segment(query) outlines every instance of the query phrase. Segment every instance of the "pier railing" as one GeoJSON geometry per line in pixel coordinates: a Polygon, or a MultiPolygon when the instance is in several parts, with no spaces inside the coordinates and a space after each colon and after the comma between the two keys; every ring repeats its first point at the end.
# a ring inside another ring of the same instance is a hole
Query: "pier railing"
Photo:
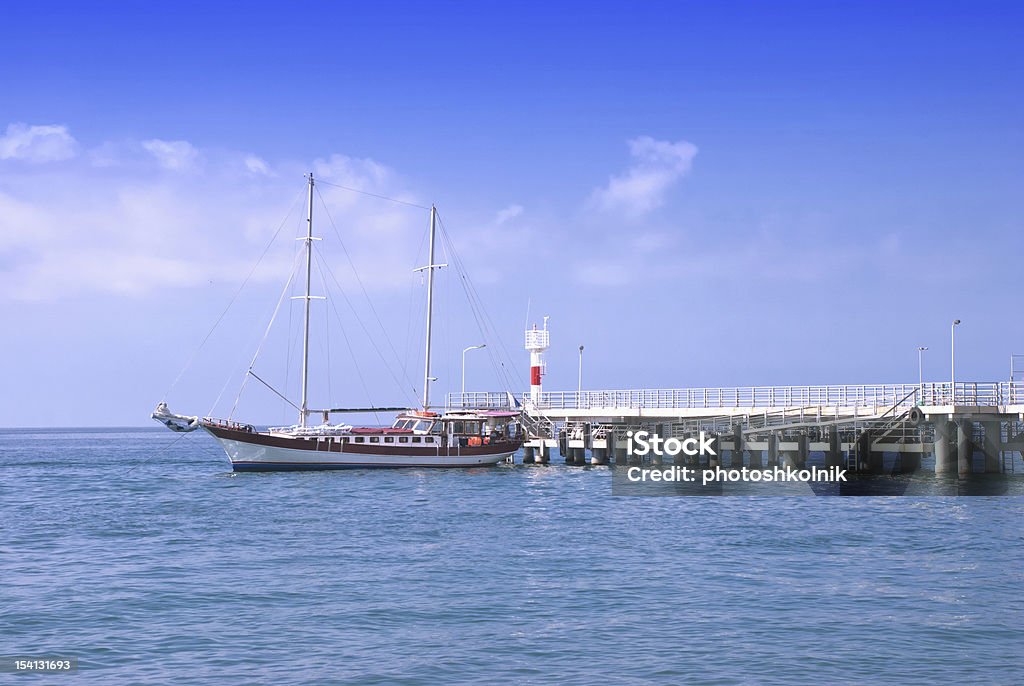
{"type": "MultiPolygon", "coordinates": [[[[1024,382],[957,382],[954,386],[947,382],[917,384],[889,384],[668,389],[607,390],[593,391],[550,391],[541,393],[537,403],[532,403],[528,393],[517,400],[521,406],[545,410],[669,409],[698,409],[816,407],[844,408],[889,407],[915,404],[925,406],[1024,406],[1024,382]]],[[[511,394],[496,392],[449,393],[448,407],[506,408],[512,406],[511,394]]]]}

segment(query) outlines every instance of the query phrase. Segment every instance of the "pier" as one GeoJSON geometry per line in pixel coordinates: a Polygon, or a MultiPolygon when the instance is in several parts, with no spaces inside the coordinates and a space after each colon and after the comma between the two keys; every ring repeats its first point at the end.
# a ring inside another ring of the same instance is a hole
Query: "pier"
{"type": "MultiPolygon", "coordinates": [[[[663,438],[691,439],[703,432],[717,439],[717,457],[706,459],[705,466],[742,467],[807,466],[810,460],[863,473],[913,472],[922,468],[924,460],[933,460],[935,474],[1005,473],[1014,471],[1024,445],[1024,381],[947,383],[571,391],[543,391],[536,382],[530,392],[519,397],[503,392],[470,392],[449,394],[448,408],[471,407],[521,411],[525,438],[523,463],[548,464],[556,450],[566,464],[593,465],[638,463],[626,453],[629,432],[647,431],[663,438]]],[[[697,458],[675,458],[691,465],[697,466],[697,458]]]]}

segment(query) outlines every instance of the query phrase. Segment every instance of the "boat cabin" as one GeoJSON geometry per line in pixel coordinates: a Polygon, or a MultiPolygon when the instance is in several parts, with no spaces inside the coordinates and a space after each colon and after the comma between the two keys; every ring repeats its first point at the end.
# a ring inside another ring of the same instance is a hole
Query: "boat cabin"
{"type": "Polygon", "coordinates": [[[397,417],[390,431],[423,435],[439,435],[446,438],[449,445],[481,445],[493,442],[515,440],[518,434],[518,413],[510,412],[480,411],[467,410],[446,412],[442,415],[430,412],[420,412],[404,413],[397,417]]]}

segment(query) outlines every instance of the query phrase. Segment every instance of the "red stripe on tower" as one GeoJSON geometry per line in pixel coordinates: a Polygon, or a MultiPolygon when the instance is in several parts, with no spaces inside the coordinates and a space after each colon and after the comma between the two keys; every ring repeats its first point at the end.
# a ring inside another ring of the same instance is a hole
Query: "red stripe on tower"
{"type": "Polygon", "coordinates": [[[538,366],[531,366],[531,385],[535,386],[539,386],[541,383],[541,368],[538,366]]]}

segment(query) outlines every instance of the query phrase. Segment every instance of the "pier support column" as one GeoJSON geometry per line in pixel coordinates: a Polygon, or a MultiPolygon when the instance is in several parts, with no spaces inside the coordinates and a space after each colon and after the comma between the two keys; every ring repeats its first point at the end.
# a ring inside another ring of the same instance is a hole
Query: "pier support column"
{"type": "Polygon", "coordinates": [[[548,464],[550,460],[550,451],[551,449],[546,443],[542,442],[535,454],[535,464],[548,464]]]}
{"type": "MultiPolygon", "coordinates": [[[[707,465],[709,469],[714,469],[723,465],[724,461],[722,446],[721,436],[712,433],[705,436],[714,444],[717,455],[713,455],[709,454],[707,457],[707,465]]],[[[698,455],[698,460],[701,458],[698,455]]]]}
{"type": "Polygon", "coordinates": [[[798,468],[797,457],[797,453],[794,451],[781,451],[780,467],[798,468]]]}
{"type": "Polygon", "coordinates": [[[944,419],[939,419],[934,422],[934,440],[933,447],[935,458],[935,474],[942,474],[954,473],[957,467],[952,455],[951,436],[953,427],[953,423],[944,419]]]}
{"type": "Polygon", "coordinates": [[[917,452],[912,452],[902,449],[899,453],[899,472],[906,474],[913,473],[919,470],[921,465],[921,453],[917,452]]]}
{"type": "Polygon", "coordinates": [[[958,467],[958,474],[962,475],[966,475],[971,473],[973,469],[973,443],[972,439],[973,429],[973,422],[968,419],[961,419],[957,425],[957,445],[958,467]]]}
{"type": "Polygon", "coordinates": [[[580,466],[586,465],[587,461],[586,456],[586,448],[573,448],[573,464],[580,466]]]}
{"type": "Polygon", "coordinates": [[[773,432],[768,436],[767,465],[770,468],[778,467],[779,462],[779,448],[778,450],[779,436],[777,433],[773,432]]]}
{"type": "Polygon", "coordinates": [[[568,434],[565,428],[558,434],[558,444],[559,454],[565,458],[567,464],[571,464],[571,459],[572,455],[570,450],[568,447],[568,434]]]}
{"type": "Polygon", "coordinates": [[[739,469],[743,467],[743,456],[744,452],[742,428],[738,424],[733,427],[733,446],[730,457],[730,468],[739,469]]]}
{"type": "Polygon", "coordinates": [[[1001,432],[1001,425],[999,421],[987,421],[983,423],[984,437],[984,449],[985,473],[997,473],[1001,472],[1001,463],[1000,456],[1002,439],[1001,432]]]}
{"type": "Polygon", "coordinates": [[[747,460],[749,468],[754,469],[761,469],[763,465],[762,456],[762,451],[760,450],[747,449],[747,460]]]}
{"type": "Polygon", "coordinates": [[[607,448],[593,448],[591,452],[591,457],[590,464],[595,465],[608,465],[608,452],[607,448]]]}
{"type": "Polygon", "coordinates": [[[797,466],[801,469],[806,468],[809,455],[810,437],[805,430],[798,436],[797,466]]]}
{"type": "Polygon", "coordinates": [[[875,437],[870,431],[863,431],[864,440],[863,451],[861,454],[863,460],[866,460],[867,467],[867,471],[872,474],[881,474],[885,473],[884,464],[884,453],[873,449],[873,444],[875,437]]]}
{"type": "Polygon", "coordinates": [[[829,448],[825,455],[825,467],[838,467],[842,466],[842,452],[839,431],[837,427],[833,427],[830,431],[829,436],[829,448]]]}
{"type": "Polygon", "coordinates": [[[533,464],[535,461],[535,448],[531,446],[525,446],[523,450],[524,455],[522,460],[523,464],[533,464]]]}

